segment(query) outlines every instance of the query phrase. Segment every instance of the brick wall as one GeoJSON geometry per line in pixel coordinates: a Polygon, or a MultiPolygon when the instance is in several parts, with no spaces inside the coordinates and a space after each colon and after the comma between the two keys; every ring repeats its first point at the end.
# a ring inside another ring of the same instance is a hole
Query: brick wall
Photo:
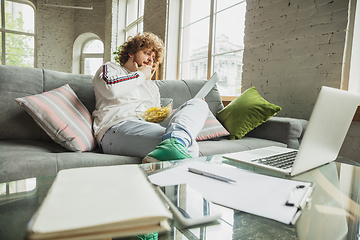
{"type": "MultiPolygon", "coordinates": [[[[83,33],[90,32],[97,34],[106,44],[107,42],[105,36],[110,31],[106,32],[105,23],[106,0],[59,0],[55,1],[37,0],[38,1],[33,1],[36,7],[37,47],[37,67],[47,69],[66,72],[72,72],[72,63],[73,45],[76,38],[83,33]],[[82,10],[44,6],[45,3],[70,6],[68,5],[78,6],[93,7],[93,10],[82,10]]],[[[110,54],[110,50],[108,47],[106,53],[110,54]]]]}
{"type": "MultiPolygon", "coordinates": [[[[44,6],[46,0],[38,0],[37,3],[36,22],[37,32],[37,67],[42,68],[67,72],[71,72],[72,64],[72,50],[74,26],[74,10],[70,9],[51,7],[44,6]]],[[[58,4],[68,5],[73,3],[73,1],[63,0],[58,0],[58,4]]]]}
{"type": "Polygon", "coordinates": [[[339,88],[341,80],[342,62],[347,22],[348,0],[323,0],[317,1],[295,0],[275,0],[271,1],[249,0],[247,6],[245,33],[245,42],[242,91],[254,85],[266,99],[282,106],[283,110],[278,115],[308,119],[319,91],[322,85],[339,88]]]}
{"type": "Polygon", "coordinates": [[[166,22],[167,0],[145,0],[144,19],[144,31],[148,31],[153,33],[157,35],[162,39],[165,40],[166,28],[166,22]]]}
{"type": "Polygon", "coordinates": [[[77,6],[93,7],[93,10],[74,10],[74,32],[73,34],[74,40],[80,35],[84,33],[90,32],[95,34],[99,36],[104,43],[105,39],[105,34],[106,28],[105,30],[106,13],[105,15],[106,7],[106,2],[103,0],[77,0],[76,3],[77,6]]]}
{"type": "Polygon", "coordinates": [[[105,34],[104,49],[105,47],[104,56],[104,62],[110,61],[114,61],[112,57],[112,52],[115,51],[116,47],[117,25],[117,0],[106,0],[106,11],[105,9],[106,15],[103,28],[105,29],[105,34]]]}
{"type": "MultiPolygon", "coordinates": [[[[165,43],[166,39],[166,27],[167,5],[167,0],[145,0],[144,19],[144,31],[152,32],[153,33],[160,37],[165,43]]],[[[163,64],[160,64],[159,67],[158,74],[158,78],[156,79],[163,79],[163,64]]]]}
{"type": "MultiPolygon", "coordinates": [[[[342,67],[348,12],[348,0],[318,0],[314,1],[304,0],[275,0],[271,1],[247,0],[247,8],[245,28],[245,42],[242,91],[254,85],[263,97],[269,101],[279,105],[284,109],[277,115],[298,118],[309,119],[312,110],[320,89],[324,85],[340,89],[342,67]]],[[[353,121],[339,155],[352,159],[360,163],[360,123],[353,121]]]]}
{"type": "MultiPolygon", "coordinates": [[[[37,9],[36,15],[37,35],[37,67],[66,72],[72,72],[72,62],[73,44],[76,38],[80,35],[87,32],[94,33],[99,36],[104,43],[104,61],[108,61],[112,60],[112,52],[116,49],[117,15],[117,0],[59,0],[50,2],[51,4],[64,5],[83,6],[88,7],[92,6],[94,10],[82,10],[66,8],[60,8],[44,6],[48,1],[42,0],[33,1],[37,9]]],[[[153,32],[165,41],[166,17],[166,0],[156,1],[158,0],[146,0],[145,4],[144,25],[144,30],[153,32]]]]}

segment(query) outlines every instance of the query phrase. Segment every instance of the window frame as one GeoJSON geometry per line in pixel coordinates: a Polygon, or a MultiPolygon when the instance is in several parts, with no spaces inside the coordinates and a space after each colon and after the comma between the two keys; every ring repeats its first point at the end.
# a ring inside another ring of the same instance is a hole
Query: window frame
{"type": "MultiPolygon", "coordinates": [[[[216,19],[218,14],[244,3],[246,3],[246,0],[240,0],[236,3],[223,9],[216,11],[215,6],[219,0],[211,0],[210,5],[210,11],[208,15],[189,24],[185,26],[182,26],[183,22],[183,18],[184,0],[180,0],[179,6],[180,5],[178,12],[179,12],[178,34],[179,38],[177,59],[176,74],[176,79],[181,79],[181,73],[182,63],[187,62],[182,60],[181,52],[183,51],[183,30],[184,28],[202,20],[209,18],[209,36],[208,41],[207,64],[207,69],[206,76],[208,80],[210,78],[214,70],[215,58],[222,55],[240,52],[244,50],[244,49],[235,50],[227,52],[215,53],[216,26],[216,19]]],[[[222,100],[229,102],[238,96],[222,96],[222,100]]],[[[168,71],[171,69],[167,68],[167,70],[168,71]]],[[[167,57],[167,62],[169,59],[167,57]]],[[[195,60],[192,59],[188,61],[195,60]]],[[[170,18],[167,20],[171,20],[170,18]]]]}
{"type": "MultiPolygon", "coordinates": [[[[138,2],[137,7],[137,18],[133,21],[131,23],[127,23],[128,9],[127,4],[129,0],[119,0],[118,3],[118,21],[117,19],[118,27],[117,46],[120,46],[127,38],[127,32],[133,28],[135,25],[137,29],[137,31],[135,32],[139,33],[139,24],[144,23],[144,13],[140,16],[140,6],[139,2],[142,0],[135,0],[138,2]]],[[[146,0],[143,0],[144,1],[144,2],[143,6],[146,6],[145,5],[145,1],[146,0]]],[[[143,12],[145,8],[145,7],[143,7],[143,8],[143,12]]]]}
{"type": "MultiPolygon", "coordinates": [[[[82,55],[84,47],[86,43],[92,40],[99,40],[103,42],[104,43],[101,38],[97,35],[93,33],[89,32],[85,32],[78,36],[75,40],[73,46],[72,63],[72,73],[81,74],[81,69],[83,69],[82,64],[82,55]]],[[[104,62],[105,45],[104,44],[103,62],[104,62]]]]}
{"type": "Polygon", "coordinates": [[[90,43],[89,42],[97,40],[102,42],[104,47],[104,44],[99,38],[95,37],[90,37],[92,38],[89,38],[85,41],[84,42],[81,47],[80,58],[80,74],[85,74],[85,59],[88,58],[102,58],[104,62],[104,48],[102,53],[84,53],[84,51],[86,44],[90,43]]]}
{"type": "Polygon", "coordinates": [[[35,22],[36,16],[36,8],[34,4],[30,1],[26,0],[0,0],[0,13],[1,23],[0,27],[1,43],[2,41],[1,48],[1,53],[2,51],[0,62],[1,60],[1,65],[6,65],[6,40],[5,35],[8,33],[21,35],[32,36],[34,39],[34,54],[33,58],[34,60],[33,67],[37,67],[37,50],[36,45],[37,47],[36,41],[37,43],[36,34],[37,31],[36,26],[36,20],[35,22]],[[25,4],[33,8],[34,12],[34,33],[20,32],[21,31],[10,30],[5,28],[5,1],[13,2],[21,4],[25,4]]]}
{"type": "Polygon", "coordinates": [[[359,82],[360,70],[356,67],[352,67],[352,65],[356,65],[360,60],[359,54],[360,50],[360,45],[358,41],[360,38],[360,2],[357,0],[351,0],[349,6],[349,11],[347,27],[348,31],[346,33],[343,62],[342,70],[341,89],[355,92],[360,93],[360,80],[359,82]]]}
{"type": "MultiPolygon", "coordinates": [[[[360,39],[360,24],[359,26],[360,20],[360,2],[357,0],[351,0],[349,4],[349,11],[347,27],[348,31],[346,32],[346,36],[344,49],[343,64],[342,69],[341,84],[340,88],[347,91],[357,92],[358,93],[360,92],[359,71],[357,68],[351,68],[352,62],[353,61],[359,61],[359,56],[356,56],[360,50],[360,46],[358,45],[353,48],[353,45],[360,44],[356,40],[360,39]],[[352,55],[355,55],[355,60],[352,57],[352,55]]],[[[355,114],[353,120],[354,121],[360,122],[360,102],[355,114]]]]}

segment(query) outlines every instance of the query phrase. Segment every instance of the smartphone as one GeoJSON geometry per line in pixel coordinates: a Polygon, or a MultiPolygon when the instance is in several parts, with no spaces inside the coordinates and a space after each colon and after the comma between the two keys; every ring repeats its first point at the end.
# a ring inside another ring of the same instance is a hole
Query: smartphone
{"type": "Polygon", "coordinates": [[[178,221],[183,227],[187,227],[216,221],[217,219],[221,217],[221,212],[214,210],[214,204],[203,197],[202,194],[188,184],[180,184],[178,185],[174,185],[162,187],[157,187],[158,191],[168,205],[171,210],[178,221]]]}

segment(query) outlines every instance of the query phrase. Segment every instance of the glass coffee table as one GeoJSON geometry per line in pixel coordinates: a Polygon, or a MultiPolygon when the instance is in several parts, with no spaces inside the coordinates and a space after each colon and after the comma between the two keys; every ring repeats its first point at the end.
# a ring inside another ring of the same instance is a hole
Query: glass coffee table
{"type": "MultiPolygon", "coordinates": [[[[235,239],[359,239],[360,189],[360,164],[345,158],[340,157],[334,162],[292,178],[268,171],[225,159],[220,155],[214,155],[186,160],[144,164],[139,165],[150,175],[169,167],[189,161],[199,161],[230,165],[241,169],[272,176],[312,182],[316,184],[311,196],[312,200],[303,211],[295,225],[289,225],[247,213],[220,206],[217,207],[222,213],[222,217],[214,223],[178,230],[176,222],[169,220],[172,231],[158,235],[158,239],[190,239],[212,239],[216,240],[235,239]]],[[[42,202],[54,180],[55,176],[21,180],[7,183],[0,183],[0,239],[24,239],[27,224],[42,202]]],[[[135,237],[126,239],[141,239],[135,237]]],[[[146,204],[146,198],[143,203],[146,204]]]]}

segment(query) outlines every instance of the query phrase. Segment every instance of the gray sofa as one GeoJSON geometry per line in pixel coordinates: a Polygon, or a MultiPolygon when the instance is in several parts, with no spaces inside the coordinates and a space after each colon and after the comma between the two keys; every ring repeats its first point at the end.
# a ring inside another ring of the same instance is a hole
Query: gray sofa
{"type": "MultiPolygon", "coordinates": [[[[92,77],[87,75],[73,74],[41,69],[9,66],[0,66],[0,102],[2,113],[0,117],[0,183],[27,178],[56,175],[58,171],[70,168],[127,164],[139,164],[141,159],[134,157],[103,154],[98,146],[94,151],[81,153],[69,151],[51,140],[46,134],[34,121],[27,112],[15,102],[15,98],[27,96],[40,93],[57,88],[65,84],[69,84],[89,111],[90,113],[94,110],[95,102],[92,83],[92,77]]],[[[229,140],[227,136],[210,140],[199,141],[200,155],[205,156],[253,149],[272,145],[298,148],[307,124],[306,120],[278,117],[274,117],[249,133],[243,138],[239,140],[229,140]]],[[[205,81],[195,80],[191,81],[168,80],[164,81],[156,81],[160,89],[161,96],[174,98],[174,108],[195,95],[205,81]]],[[[214,88],[206,98],[211,111],[215,114],[224,107],[223,106],[218,90],[214,88]]]]}

